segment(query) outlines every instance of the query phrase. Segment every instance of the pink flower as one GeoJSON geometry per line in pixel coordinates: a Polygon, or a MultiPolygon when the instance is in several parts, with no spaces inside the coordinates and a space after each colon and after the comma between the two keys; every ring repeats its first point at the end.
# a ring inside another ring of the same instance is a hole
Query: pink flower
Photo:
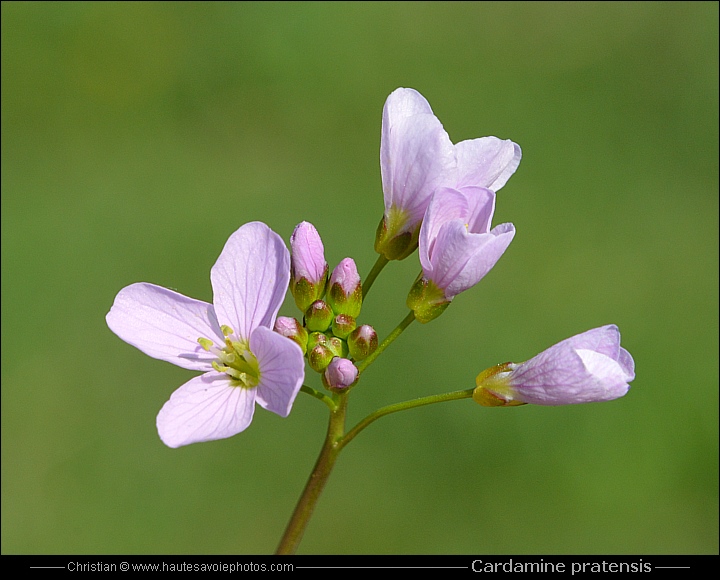
{"type": "Polygon", "coordinates": [[[106,319],[109,328],[122,339],[150,356],[187,369],[205,372],[176,389],[157,416],[157,426],[160,437],[165,444],[172,447],[230,437],[246,429],[252,421],[256,402],[262,407],[283,417],[287,416],[304,379],[303,353],[298,345],[271,330],[288,286],[290,273],[289,254],[281,238],[262,222],[252,222],[245,225],[231,235],[211,271],[211,280],[214,296],[212,305],[148,283],[137,283],[120,290],[106,319]]]}
{"type": "Polygon", "coordinates": [[[419,253],[424,279],[434,284],[443,291],[444,300],[451,301],[453,297],[478,283],[492,268],[508,247],[515,234],[514,226],[510,223],[502,224],[491,230],[491,222],[495,206],[495,193],[489,189],[469,186],[459,189],[441,188],[434,195],[426,213],[420,232],[419,253]]]}
{"type": "Polygon", "coordinates": [[[433,194],[440,187],[460,188],[467,186],[482,187],[497,191],[503,186],[518,167],[521,157],[520,147],[511,141],[489,136],[453,144],[426,100],[414,89],[399,88],[389,96],[384,106],[380,155],[385,208],[384,216],[377,233],[375,248],[389,259],[403,259],[415,249],[418,229],[433,194]]]}
{"type": "Polygon", "coordinates": [[[560,342],[531,359],[521,364],[506,363],[490,368],[478,375],[473,398],[483,406],[509,406],[530,403],[540,405],[559,405],[607,401],[624,396],[629,389],[629,384],[635,377],[634,362],[629,352],[620,346],[620,333],[616,325],[609,325],[593,329],[560,342]]]}

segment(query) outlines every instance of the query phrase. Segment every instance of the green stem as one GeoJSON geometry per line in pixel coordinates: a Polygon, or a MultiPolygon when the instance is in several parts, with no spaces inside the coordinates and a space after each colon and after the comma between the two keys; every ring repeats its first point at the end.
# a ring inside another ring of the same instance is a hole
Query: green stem
{"type": "Polygon", "coordinates": [[[468,398],[472,398],[474,389],[475,388],[425,397],[391,405],[381,408],[367,416],[354,427],[338,442],[338,452],[353,439],[359,433],[376,420],[389,414],[431,404],[468,398]]]}
{"type": "Polygon", "coordinates": [[[303,535],[321,493],[333,468],[341,447],[339,444],[342,439],[345,427],[348,393],[339,394],[336,408],[331,413],[326,437],[319,456],[278,546],[276,555],[286,555],[295,553],[303,535]]]}
{"type": "Polygon", "coordinates": [[[331,412],[336,411],[337,407],[336,403],[332,399],[326,395],[310,387],[303,385],[299,391],[304,392],[324,402],[329,408],[331,412]]]}
{"type": "Polygon", "coordinates": [[[360,362],[357,366],[360,375],[398,336],[416,319],[413,311],[410,311],[403,321],[398,325],[369,357],[360,362]]]}
{"type": "Polygon", "coordinates": [[[365,298],[373,284],[375,280],[384,267],[388,264],[389,260],[385,256],[381,254],[372,268],[370,272],[365,279],[362,287],[363,299],[365,298]]]}

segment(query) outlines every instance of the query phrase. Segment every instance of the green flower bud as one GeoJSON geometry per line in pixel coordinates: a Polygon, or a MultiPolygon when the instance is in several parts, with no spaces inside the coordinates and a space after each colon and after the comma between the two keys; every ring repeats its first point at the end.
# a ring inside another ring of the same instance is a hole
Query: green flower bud
{"type": "Polygon", "coordinates": [[[347,342],[337,337],[334,336],[329,338],[328,343],[325,345],[335,356],[345,358],[347,357],[349,352],[347,342]]]}
{"type": "Polygon", "coordinates": [[[419,322],[426,323],[438,317],[447,307],[451,303],[445,297],[444,291],[437,286],[434,282],[419,277],[412,287],[408,295],[406,302],[407,306],[414,311],[415,317],[419,322]]]}
{"type": "Polygon", "coordinates": [[[328,335],[320,332],[313,332],[308,335],[307,348],[308,352],[318,345],[327,346],[329,341],[328,335]]]}
{"type": "Polygon", "coordinates": [[[357,325],[355,319],[351,316],[344,314],[340,314],[333,319],[332,324],[332,332],[334,336],[344,339],[353,331],[356,329],[357,325]]]}
{"type": "Polygon", "coordinates": [[[378,338],[376,333],[372,326],[368,325],[362,325],[353,331],[349,336],[347,340],[350,355],[354,360],[359,361],[364,359],[371,355],[378,347],[378,338]]]}
{"type": "Polygon", "coordinates": [[[325,370],[336,355],[327,347],[321,344],[317,344],[314,348],[308,350],[308,361],[311,368],[320,374],[325,370]]]}
{"type": "Polygon", "coordinates": [[[322,332],[326,331],[330,326],[334,317],[334,313],[328,304],[322,300],[315,300],[305,312],[305,324],[308,330],[322,332]]]}

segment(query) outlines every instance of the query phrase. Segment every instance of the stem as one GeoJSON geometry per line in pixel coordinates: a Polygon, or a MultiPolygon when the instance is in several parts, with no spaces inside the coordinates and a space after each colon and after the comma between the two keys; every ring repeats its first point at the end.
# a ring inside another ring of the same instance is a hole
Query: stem
{"type": "Polygon", "coordinates": [[[360,362],[357,366],[360,375],[395,339],[399,337],[402,332],[416,319],[413,311],[410,311],[403,321],[398,325],[369,357],[360,362]]]}
{"type": "Polygon", "coordinates": [[[338,454],[341,448],[339,444],[342,439],[345,427],[348,393],[339,394],[336,408],[331,413],[326,437],[319,456],[278,546],[276,555],[286,555],[295,553],[300,542],[321,493],[333,468],[338,454]]]}
{"type": "Polygon", "coordinates": [[[429,396],[383,407],[372,413],[362,420],[354,427],[339,441],[338,452],[353,439],[359,433],[376,420],[389,414],[418,407],[441,402],[471,398],[475,389],[470,389],[429,396]]]}
{"type": "Polygon", "coordinates": [[[304,392],[324,402],[329,408],[331,412],[336,411],[337,407],[336,403],[332,399],[326,395],[310,387],[303,385],[299,391],[304,392]]]}
{"type": "Polygon", "coordinates": [[[372,286],[375,280],[384,267],[390,262],[385,256],[381,254],[378,258],[364,282],[362,288],[363,300],[367,294],[372,286]]]}

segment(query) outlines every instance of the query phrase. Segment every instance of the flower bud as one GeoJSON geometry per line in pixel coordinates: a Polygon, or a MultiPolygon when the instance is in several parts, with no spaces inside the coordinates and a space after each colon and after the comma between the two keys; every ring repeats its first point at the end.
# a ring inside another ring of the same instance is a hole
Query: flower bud
{"type": "Polygon", "coordinates": [[[349,336],[347,340],[350,355],[354,360],[359,361],[365,359],[377,349],[378,345],[378,338],[376,333],[372,326],[368,325],[362,325],[353,331],[349,336]]]}
{"type": "Polygon", "coordinates": [[[447,307],[451,302],[445,298],[444,291],[436,286],[434,282],[427,280],[421,276],[414,284],[411,288],[406,301],[407,306],[413,311],[417,320],[422,323],[427,323],[439,316],[447,307]]]}
{"type": "Polygon", "coordinates": [[[352,385],[358,377],[358,370],[352,362],[345,358],[336,357],[331,362],[323,375],[323,384],[328,388],[342,390],[352,385]]]}
{"type": "Polygon", "coordinates": [[[335,315],[346,314],[356,319],[360,314],[362,302],[362,287],[361,280],[354,261],[350,258],[344,258],[333,271],[328,282],[327,301],[335,315]]]}
{"type": "Polygon", "coordinates": [[[322,373],[336,356],[326,345],[318,344],[308,351],[308,360],[310,367],[318,373],[322,373]]]}
{"type": "Polygon", "coordinates": [[[326,346],[335,356],[342,357],[348,357],[348,347],[346,341],[334,336],[330,337],[326,346]]]}
{"type": "Polygon", "coordinates": [[[276,319],[274,327],[274,331],[296,342],[300,347],[304,355],[307,351],[308,335],[307,330],[294,318],[281,316],[276,319]]]}
{"type": "Polygon", "coordinates": [[[324,346],[328,346],[329,338],[324,333],[318,332],[313,332],[308,335],[307,348],[308,351],[312,350],[317,344],[324,346]]]}
{"type": "Polygon", "coordinates": [[[351,316],[344,314],[340,314],[335,317],[332,322],[332,332],[334,336],[344,339],[346,339],[349,334],[356,329],[357,325],[355,319],[351,316]]]}
{"type": "Polygon", "coordinates": [[[559,405],[606,401],[624,396],[629,389],[629,382],[635,378],[634,362],[628,351],[620,347],[620,335],[616,325],[609,325],[585,332],[560,342],[527,361],[519,364],[505,363],[483,371],[476,379],[477,387],[473,393],[473,400],[484,406],[511,406],[529,403],[541,405],[559,405]]]}
{"type": "Polygon", "coordinates": [[[290,239],[291,251],[291,271],[290,290],[299,309],[304,312],[316,300],[322,298],[325,288],[328,271],[328,265],[324,258],[324,248],[320,237],[313,225],[308,222],[303,222],[297,225],[290,239]]]}
{"type": "Polygon", "coordinates": [[[333,312],[327,303],[322,300],[315,300],[305,312],[305,323],[308,330],[311,331],[325,332],[330,326],[334,316],[333,312]]]}

